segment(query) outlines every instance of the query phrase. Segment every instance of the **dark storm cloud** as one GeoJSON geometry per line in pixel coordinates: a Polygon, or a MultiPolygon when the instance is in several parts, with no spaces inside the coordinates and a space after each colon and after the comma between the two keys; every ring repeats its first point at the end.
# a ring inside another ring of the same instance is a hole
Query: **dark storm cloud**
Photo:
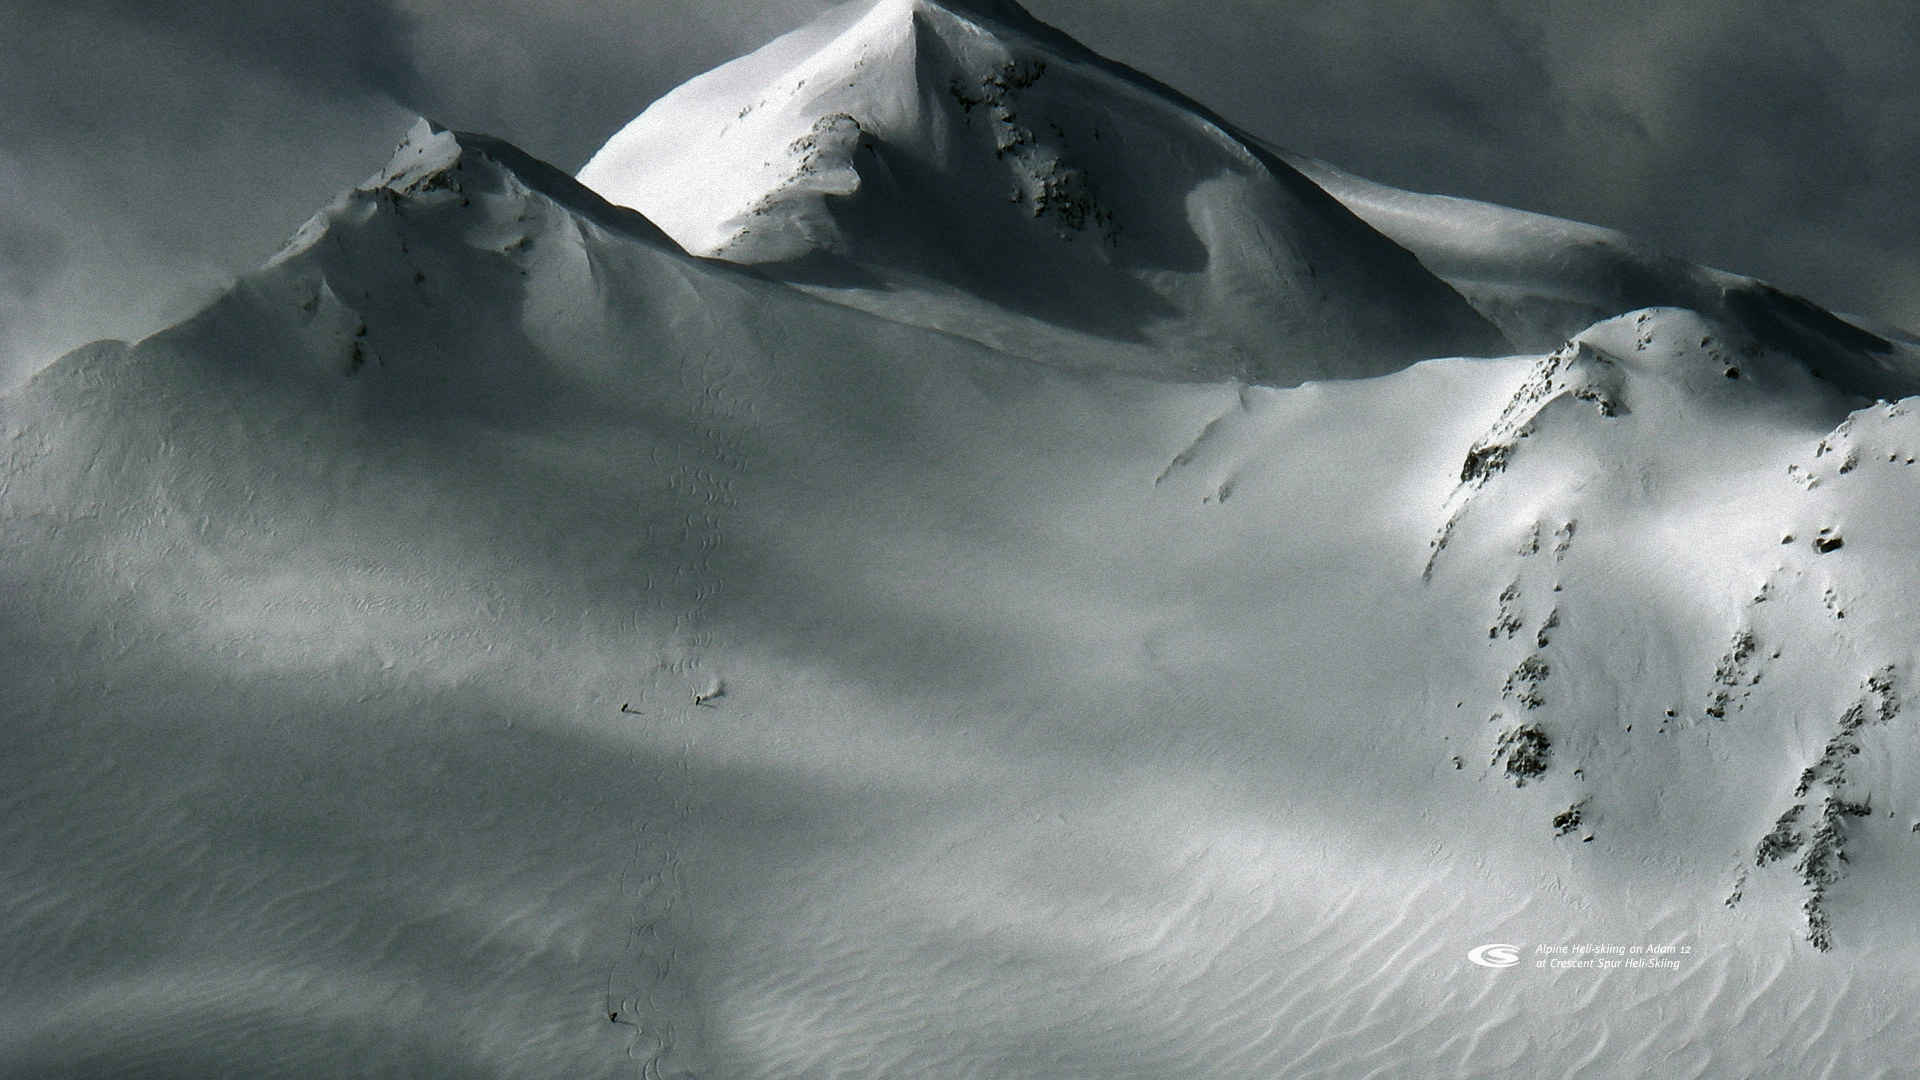
{"type": "Polygon", "coordinates": [[[69,258],[68,245],[59,233],[31,221],[0,217],[0,299],[29,300],[69,258]]]}
{"type": "Polygon", "coordinates": [[[202,60],[257,66],[297,83],[353,94],[380,93],[404,102],[418,95],[421,88],[412,59],[413,19],[390,0],[303,0],[297,3],[260,3],[256,0],[196,0],[191,4],[155,3],[147,0],[29,0],[23,10],[37,46],[63,52],[87,49],[99,40],[48,30],[76,17],[108,33],[131,33],[169,42],[202,60]]]}
{"type": "MultiPolygon", "coordinates": [[[[1354,4],[1345,0],[1026,0],[1032,12],[1101,51],[1164,80],[1267,139],[1393,184],[1482,198],[1623,228],[1688,257],[1762,276],[1836,306],[1920,325],[1920,264],[1910,178],[1920,174],[1920,87],[1909,73],[1920,8],[1900,0],[1851,0],[1815,7],[1774,0],[1595,3],[1431,0],[1354,4]]],[[[63,236],[71,261],[21,272],[56,276],[38,309],[15,311],[0,347],[70,347],[75,335],[132,334],[184,313],[182,279],[200,294],[256,262],[331,193],[376,169],[411,111],[502,136],[566,169],[577,168],[610,133],[671,87],[826,10],[829,0],[722,5],[705,0],[323,0],[295,5],[212,0],[188,6],[133,0],[30,1],[0,9],[0,215],[63,236]]]]}

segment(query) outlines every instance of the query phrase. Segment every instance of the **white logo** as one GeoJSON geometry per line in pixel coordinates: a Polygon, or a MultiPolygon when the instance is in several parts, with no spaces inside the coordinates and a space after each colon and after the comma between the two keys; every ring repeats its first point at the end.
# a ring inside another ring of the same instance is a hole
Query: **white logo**
{"type": "Polygon", "coordinates": [[[1490,943],[1471,948],[1466,955],[1473,964],[1489,968],[1506,968],[1516,965],[1520,959],[1518,950],[1515,946],[1499,943],[1490,943]]]}

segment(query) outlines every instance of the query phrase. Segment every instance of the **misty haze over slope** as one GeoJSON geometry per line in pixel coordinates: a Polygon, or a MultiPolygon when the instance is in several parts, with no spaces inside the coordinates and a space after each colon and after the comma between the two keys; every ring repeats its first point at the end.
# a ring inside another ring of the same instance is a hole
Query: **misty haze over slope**
{"type": "Polygon", "coordinates": [[[418,123],[384,169],[319,212],[275,258],[188,320],[140,342],[89,345],[0,400],[7,796],[0,1062],[21,1075],[1193,1076],[1894,1075],[1915,1053],[1916,728],[1920,358],[1909,344],[1754,280],[1661,257],[1605,229],[1384,187],[1268,147],[1149,78],[1094,55],[1013,5],[884,0],[839,9],[656,102],[572,178],[501,141],[418,123]]]}

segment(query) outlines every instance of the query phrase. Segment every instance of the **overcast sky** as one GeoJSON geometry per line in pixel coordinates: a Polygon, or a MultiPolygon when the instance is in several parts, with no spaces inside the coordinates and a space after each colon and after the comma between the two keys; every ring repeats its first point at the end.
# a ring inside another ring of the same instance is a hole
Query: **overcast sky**
{"type": "MultiPolygon", "coordinates": [[[[1405,0],[1027,0],[1028,9],[1103,53],[1150,73],[1272,141],[1397,186],[1466,195],[1623,228],[1696,260],[1763,277],[1832,306],[1920,328],[1920,81],[1912,77],[1920,10],[1911,0],[1612,2],[1405,0]]],[[[234,0],[158,5],[145,0],[11,0],[0,9],[0,386],[68,347],[102,336],[138,337],[189,313],[233,276],[259,263],[332,194],[377,170],[415,112],[501,136],[571,172],[624,122],[667,89],[831,7],[829,0],[775,0],[755,5],[693,0],[321,0],[268,4],[234,0]]]]}

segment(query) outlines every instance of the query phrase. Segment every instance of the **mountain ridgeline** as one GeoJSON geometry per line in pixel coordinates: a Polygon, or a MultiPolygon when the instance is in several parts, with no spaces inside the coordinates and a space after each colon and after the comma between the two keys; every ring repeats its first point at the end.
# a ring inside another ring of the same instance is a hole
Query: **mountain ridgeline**
{"type": "Polygon", "coordinates": [[[686,84],[636,117],[574,178],[497,139],[417,122],[386,167],[315,214],[277,255],[191,318],[139,342],[88,345],[0,399],[0,721],[3,725],[0,1072],[23,1075],[948,1076],[1149,1077],[1889,1074],[1920,1055],[1920,953],[1908,900],[1919,888],[1920,369],[1909,339],[1607,230],[1466,200],[1394,190],[1279,150],[1002,1],[862,0],[686,84]],[[1547,965],[1615,942],[1636,966],[1547,965]]]}

